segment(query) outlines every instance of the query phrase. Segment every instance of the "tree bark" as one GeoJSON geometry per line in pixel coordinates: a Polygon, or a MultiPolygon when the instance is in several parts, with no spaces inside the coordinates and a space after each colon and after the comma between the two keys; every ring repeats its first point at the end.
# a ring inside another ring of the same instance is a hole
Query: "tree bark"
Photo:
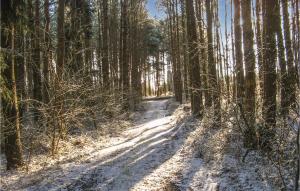
{"type": "Polygon", "coordinates": [[[281,0],[283,17],[284,36],[285,44],[285,48],[287,59],[287,69],[288,67],[287,77],[288,83],[286,87],[287,88],[286,97],[286,104],[285,106],[287,107],[296,103],[296,87],[297,81],[296,72],[297,72],[295,68],[294,63],[293,51],[291,42],[290,25],[289,18],[288,5],[288,1],[284,0],[281,0]]]}
{"type": "Polygon", "coordinates": [[[260,91],[262,97],[263,89],[263,51],[262,38],[261,21],[261,1],[263,0],[257,0],[256,3],[256,37],[257,49],[258,59],[259,79],[260,91]]]}
{"type": "Polygon", "coordinates": [[[57,46],[57,75],[59,80],[61,80],[63,76],[64,64],[64,52],[65,48],[64,43],[64,12],[65,2],[64,0],[60,0],[58,1],[57,20],[57,37],[58,41],[57,46]]]}
{"type": "Polygon", "coordinates": [[[288,74],[286,68],[285,52],[283,40],[282,29],[281,24],[281,20],[280,7],[279,0],[276,0],[275,3],[276,7],[275,8],[276,20],[277,20],[275,24],[276,24],[276,31],[278,50],[278,57],[280,69],[281,78],[280,79],[281,108],[281,112],[283,116],[287,114],[288,108],[289,99],[288,90],[289,83],[288,82],[288,74]]]}
{"type": "Polygon", "coordinates": [[[244,96],[244,89],[245,85],[244,74],[244,68],[243,63],[242,46],[241,30],[240,21],[240,0],[234,0],[234,25],[235,47],[236,69],[236,73],[237,81],[236,79],[237,87],[237,101],[241,103],[244,96]]]}
{"type": "Polygon", "coordinates": [[[264,43],[263,41],[264,47],[264,88],[263,111],[263,117],[265,124],[265,130],[261,136],[262,141],[262,149],[267,151],[271,149],[271,142],[274,136],[274,130],[276,123],[276,64],[276,41],[275,37],[276,31],[276,6],[273,2],[268,0],[264,0],[264,9],[265,16],[264,14],[265,19],[264,24],[264,43]]]}
{"type": "Polygon", "coordinates": [[[109,34],[108,27],[108,0],[104,0],[102,1],[103,13],[103,25],[102,30],[103,42],[102,53],[102,69],[103,81],[105,85],[106,88],[109,88],[110,86],[109,73],[109,45],[108,38],[109,34]]]}
{"type": "Polygon", "coordinates": [[[122,78],[122,88],[124,104],[124,109],[128,109],[129,107],[129,102],[128,98],[129,90],[129,64],[128,45],[128,37],[129,33],[128,26],[128,0],[122,0],[121,7],[121,20],[122,24],[121,31],[121,46],[122,44],[121,51],[120,62],[122,66],[121,74],[122,78]]]}
{"type": "Polygon", "coordinates": [[[44,49],[45,47],[44,54],[43,53],[44,57],[43,76],[44,78],[43,87],[43,101],[46,103],[50,102],[49,101],[49,68],[51,64],[51,59],[50,61],[51,56],[50,47],[50,24],[49,5],[49,0],[45,0],[44,5],[45,23],[44,42],[45,44],[44,49]]]}
{"type": "Polygon", "coordinates": [[[7,11],[13,11],[14,7],[10,7],[9,3],[1,1],[1,7],[5,11],[1,12],[1,17],[3,24],[3,26],[7,27],[6,30],[9,30],[9,35],[6,36],[3,31],[1,34],[1,46],[4,48],[10,48],[12,53],[9,55],[4,55],[4,61],[7,66],[3,71],[4,82],[4,86],[7,90],[12,92],[1,92],[1,96],[3,103],[2,107],[3,111],[4,127],[4,146],[5,154],[7,162],[7,170],[15,169],[23,165],[22,146],[21,140],[19,108],[16,80],[15,50],[15,27],[14,23],[10,23],[9,18],[6,18],[7,11]],[[7,96],[7,94],[11,94],[11,97],[7,96]]]}
{"type": "MultiPolygon", "coordinates": [[[[83,13],[82,15],[83,9],[83,2],[80,0],[71,0],[70,3],[71,13],[69,35],[69,42],[65,46],[69,44],[71,45],[71,49],[69,51],[66,46],[65,48],[67,51],[63,54],[68,55],[68,51],[70,52],[70,57],[71,55],[70,62],[66,68],[68,68],[68,72],[72,75],[78,75],[78,74],[82,75],[83,73],[83,56],[82,51],[83,47],[82,38],[82,32],[83,24],[81,24],[83,20],[83,13]]],[[[67,33],[69,31],[63,31],[67,33]]],[[[64,41],[68,41],[68,38],[67,40],[64,41]]]]}
{"type": "Polygon", "coordinates": [[[246,73],[245,82],[245,107],[246,115],[248,122],[249,126],[245,133],[245,138],[244,142],[246,147],[251,148],[255,148],[256,146],[255,121],[256,91],[255,93],[256,88],[255,65],[255,56],[253,47],[254,43],[254,35],[252,27],[251,14],[251,1],[242,1],[242,5],[243,28],[243,39],[244,51],[245,69],[246,73]]]}
{"type": "MultiPolygon", "coordinates": [[[[41,57],[40,40],[41,36],[40,27],[39,5],[40,6],[39,0],[36,0],[35,3],[35,27],[34,46],[34,52],[33,59],[34,57],[33,64],[33,97],[37,102],[41,102],[42,100],[42,90],[41,71],[41,57]]],[[[38,121],[40,116],[38,115],[40,115],[37,109],[37,108],[39,104],[35,104],[35,112],[34,117],[35,121],[38,121]]]]}
{"type": "Polygon", "coordinates": [[[185,96],[185,100],[188,100],[189,98],[189,90],[188,83],[189,85],[188,74],[188,60],[187,43],[187,30],[186,32],[187,26],[186,18],[185,7],[186,7],[185,2],[184,0],[181,0],[181,12],[182,16],[181,20],[182,34],[182,40],[183,46],[182,44],[183,56],[183,79],[184,77],[183,84],[183,88],[185,96]]]}
{"type": "Polygon", "coordinates": [[[196,116],[201,116],[202,114],[202,109],[203,105],[202,100],[201,81],[200,76],[199,53],[198,46],[198,40],[197,33],[195,16],[193,3],[195,2],[191,0],[186,0],[186,4],[187,28],[188,47],[189,61],[189,69],[190,73],[189,78],[190,76],[191,92],[191,102],[192,114],[196,116]]]}
{"type": "Polygon", "coordinates": [[[213,37],[212,27],[213,21],[212,22],[213,16],[211,1],[210,0],[206,0],[206,8],[207,20],[207,24],[208,52],[208,63],[209,79],[211,92],[213,107],[214,105],[214,114],[215,120],[214,118],[215,124],[218,127],[222,126],[221,125],[221,112],[220,95],[218,82],[216,70],[216,65],[214,56],[213,37]]]}

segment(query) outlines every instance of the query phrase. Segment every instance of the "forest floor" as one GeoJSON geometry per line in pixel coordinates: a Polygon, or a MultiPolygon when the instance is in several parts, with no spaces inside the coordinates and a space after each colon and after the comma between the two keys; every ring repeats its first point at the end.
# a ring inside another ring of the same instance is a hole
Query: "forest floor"
{"type": "MultiPolygon", "coordinates": [[[[234,140],[231,127],[220,130],[204,125],[207,121],[193,119],[190,114],[188,105],[180,105],[171,99],[144,100],[137,112],[131,115],[134,124],[117,135],[104,139],[94,140],[93,144],[85,140],[80,147],[74,147],[72,154],[65,154],[59,159],[51,159],[52,163],[42,166],[41,162],[36,162],[28,172],[7,172],[1,169],[1,185],[0,190],[86,190],[119,191],[134,190],[132,191],[161,190],[170,191],[191,190],[276,190],[268,181],[275,178],[265,171],[266,165],[257,153],[250,153],[245,162],[241,161],[243,150],[239,140],[234,140]]],[[[37,158],[31,160],[40,161],[37,158]]]]}

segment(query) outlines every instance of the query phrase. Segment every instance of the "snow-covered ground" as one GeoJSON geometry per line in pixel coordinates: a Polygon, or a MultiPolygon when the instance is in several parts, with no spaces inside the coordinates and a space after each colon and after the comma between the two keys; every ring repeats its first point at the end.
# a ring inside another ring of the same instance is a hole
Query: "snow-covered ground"
{"type": "Polygon", "coordinates": [[[85,145],[77,152],[76,156],[68,155],[61,160],[46,167],[27,172],[1,172],[1,190],[35,190],[39,191],[48,190],[85,190],[118,191],[135,190],[133,191],[160,190],[171,191],[182,190],[274,190],[259,173],[261,167],[256,164],[255,157],[249,156],[250,162],[241,163],[240,156],[236,156],[236,152],[230,152],[231,147],[224,143],[216,145],[217,140],[227,140],[231,129],[219,131],[212,128],[202,126],[202,122],[192,118],[187,110],[190,109],[185,105],[180,105],[170,99],[144,101],[140,107],[142,111],[132,116],[136,125],[124,131],[117,137],[109,137],[105,140],[96,141],[92,144],[85,145]]]}
{"type": "Polygon", "coordinates": [[[182,125],[177,124],[184,120],[185,114],[182,110],[173,115],[173,113],[178,105],[167,99],[165,100],[145,101],[142,105],[143,110],[142,114],[138,113],[134,116],[136,125],[123,132],[119,137],[113,137],[103,143],[103,141],[99,141],[100,146],[94,143],[93,147],[86,145],[81,149],[86,151],[74,152],[74,156],[70,156],[39,169],[34,169],[28,172],[6,172],[2,170],[1,175],[1,190],[85,190],[89,189],[94,190],[127,190],[134,187],[138,183],[146,176],[152,173],[152,171],[174,155],[180,147],[184,139],[188,134],[182,132],[182,125]],[[178,134],[180,134],[180,140],[174,140],[178,134]]]}

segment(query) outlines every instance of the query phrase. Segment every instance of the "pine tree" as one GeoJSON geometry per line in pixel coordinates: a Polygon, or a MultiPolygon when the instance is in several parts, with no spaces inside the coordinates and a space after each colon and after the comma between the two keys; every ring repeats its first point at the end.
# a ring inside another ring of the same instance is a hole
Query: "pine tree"
{"type": "Polygon", "coordinates": [[[102,45],[103,43],[102,50],[102,67],[103,81],[105,84],[106,88],[109,88],[110,84],[109,75],[109,39],[108,41],[109,33],[108,26],[109,22],[108,17],[108,0],[103,0],[102,2],[103,12],[102,10],[103,17],[102,22],[103,20],[102,33],[103,40],[102,45]]]}
{"type": "Polygon", "coordinates": [[[202,112],[202,97],[201,86],[200,73],[199,54],[198,45],[198,40],[196,26],[195,16],[194,9],[194,5],[193,7],[194,2],[190,0],[186,0],[186,4],[187,28],[188,48],[189,60],[189,64],[191,91],[191,104],[192,112],[194,115],[198,115],[200,116],[202,112]]]}
{"type": "Polygon", "coordinates": [[[58,1],[57,24],[57,76],[59,80],[62,80],[64,68],[64,56],[65,56],[64,52],[65,48],[64,43],[65,36],[64,35],[64,12],[65,2],[64,0],[60,0],[58,1]]]}
{"type": "MultiPolygon", "coordinates": [[[[35,26],[34,37],[34,43],[33,48],[34,46],[33,59],[33,68],[32,66],[33,71],[32,76],[33,74],[33,97],[37,102],[41,102],[42,100],[42,90],[41,71],[41,48],[40,41],[41,37],[40,22],[40,14],[39,12],[40,4],[39,0],[36,0],[35,3],[35,21],[34,28],[35,26]]],[[[34,117],[35,121],[38,121],[40,117],[39,115],[40,115],[37,109],[38,105],[39,104],[35,104],[35,112],[34,117]]]]}
{"type": "Polygon", "coordinates": [[[128,16],[128,0],[122,0],[121,5],[121,32],[120,45],[121,43],[120,50],[120,60],[122,88],[124,103],[124,108],[128,109],[129,107],[129,103],[128,96],[129,92],[128,91],[130,86],[129,81],[129,64],[128,45],[128,37],[129,33],[128,24],[129,19],[128,16]]]}
{"type": "Polygon", "coordinates": [[[213,21],[213,16],[212,5],[210,0],[206,0],[206,4],[207,24],[207,35],[208,41],[207,39],[208,47],[208,66],[209,80],[211,92],[212,100],[214,108],[215,125],[218,127],[222,126],[221,125],[221,111],[220,94],[218,81],[216,69],[216,64],[214,56],[213,35],[212,29],[213,21]]]}
{"type": "Polygon", "coordinates": [[[19,100],[17,92],[16,75],[16,69],[15,46],[16,30],[15,30],[17,21],[20,17],[19,12],[21,4],[20,2],[9,2],[2,0],[1,1],[1,48],[10,49],[10,52],[1,55],[1,64],[0,66],[3,73],[3,79],[4,83],[2,87],[1,93],[2,105],[1,110],[1,114],[3,114],[4,123],[4,150],[7,162],[7,168],[8,170],[17,168],[23,165],[22,145],[21,140],[21,129],[19,105],[19,100]]]}
{"type": "Polygon", "coordinates": [[[281,24],[281,20],[280,7],[279,0],[276,0],[275,2],[276,8],[275,6],[276,9],[274,10],[276,14],[276,32],[278,48],[278,58],[280,69],[281,78],[280,79],[281,101],[281,111],[283,115],[286,115],[288,108],[289,97],[288,94],[287,90],[289,85],[288,80],[288,76],[286,68],[285,52],[284,47],[282,29],[281,24]]]}
{"type": "Polygon", "coordinates": [[[43,80],[44,78],[43,87],[43,100],[46,104],[49,100],[49,77],[50,79],[49,73],[49,69],[51,66],[51,53],[50,49],[51,44],[50,37],[50,24],[49,5],[49,0],[45,0],[44,7],[45,22],[44,39],[44,48],[43,59],[44,63],[43,68],[43,80]]]}
{"type": "Polygon", "coordinates": [[[237,101],[241,103],[244,96],[244,89],[245,85],[244,74],[243,57],[242,52],[242,36],[240,22],[240,10],[241,6],[240,4],[240,0],[234,0],[234,26],[235,52],[236,73],[237,93],[237,101]]]}
{"type": "Polygon", "coordinates": [[[288,6],[288,1],[282,0],[281,0],[283,17],[284,36],[285,44],[285,48],[287,59],[287,69],[288,67],[287,77],[288,83],[286,87],[287,91],[285,97],[286,95],[286,103],[285,107],[292,105],[296,102],[296,80],[297,82],[296,76],[296,72],[297,72],[294,66],[294,59],[292,46],[291,41],[290,26],[288,6]]]}
{"type": "Polygon", "coordinates": [[[255,57],[253,45],[254,45],[254,35],[252,27],[251,16],[251,1],[242,1],[241,5],[242,9],[243,25],[243,39],[244,51],[245,69],[246,73],[245,80],[245,109],[248,122],[249,126],[245,134],[245,144],[247,147],[254,148],[256,147],[255,128],[255,115],[256,99],[256,95],[255,64],[255,57]]]}
{"type": "Polygon", "coordinates": [[[261,92],[262,92],[263,88],[263,52],[262,37],[261,20],[261,5],[262,0],[257,0],[256,3],[256,35],[257,51],[258,57],[259,77],[259,84],[261,92]]]}
{"type": "Polygon", "coordinates": [[[264,8],[265,18],[263,26],[264,26],[264,42],[263,40],[264,48],[264,71],[263,69],[264,77],[264,86],[263,109],[263,118],[265,122],[265,130],[261,136],[261,140],[263,141],[261,146],[265,150],[270,150],[271,142],[274,136],[274,130],[276,123],[276,81],[276,41],[275,37],[276,31],[276,12],[273,10],[276,10],[276,4],[268,0],[264,0],[264,8]]]}

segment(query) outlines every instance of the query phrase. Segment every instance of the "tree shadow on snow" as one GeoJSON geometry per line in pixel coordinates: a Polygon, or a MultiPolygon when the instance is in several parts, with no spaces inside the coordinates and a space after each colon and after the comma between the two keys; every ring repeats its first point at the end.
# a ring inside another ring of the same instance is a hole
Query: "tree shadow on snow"
{"type": "Polygon", "coordinates": [[[59,165],[50,167],[19,178],[12,184],[18,184],[18,182],[27,182],[19,189],[34,190],[123,190],[128,190],[131,188],[169,159],[180,149],[188,135],[192,132],[193,128],[184,128],[183,123],[191,118],[186,116],[178,124],[174,125],[166,124],[149,127],[141,133],[134,136],[122,143],[96,151],[95,156],[88,160],[77,164],[75,162],[68,164],[69,160],[59,165]],[[93,158],[99,158],[97,160],[93,158]]]}

